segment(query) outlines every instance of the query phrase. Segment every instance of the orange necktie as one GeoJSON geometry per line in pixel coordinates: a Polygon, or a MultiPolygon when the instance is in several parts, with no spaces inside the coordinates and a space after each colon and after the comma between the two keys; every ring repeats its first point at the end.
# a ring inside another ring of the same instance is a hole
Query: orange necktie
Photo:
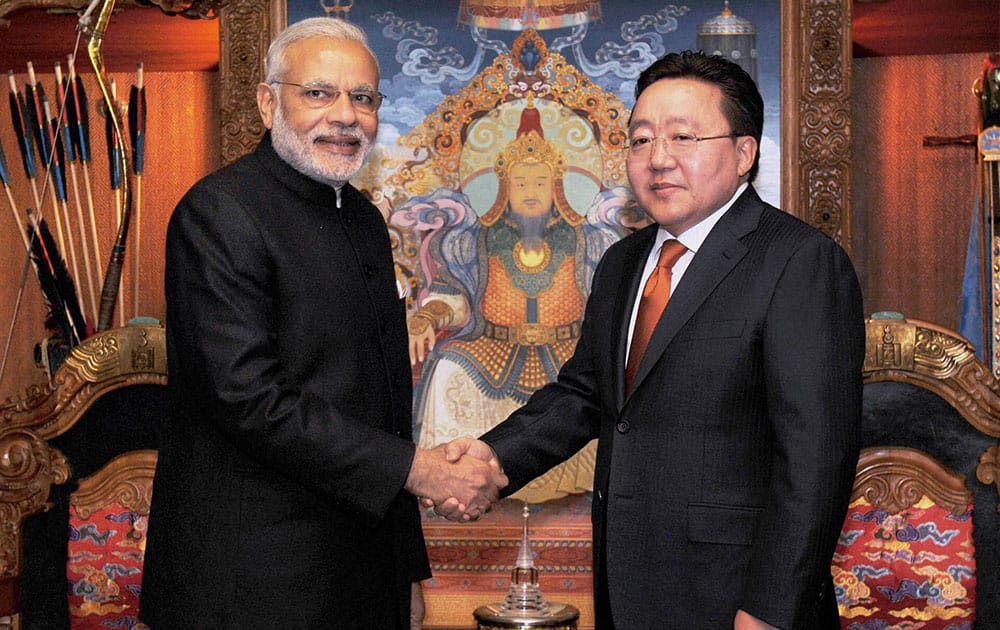
{"type": "Polygon", "coordinates": [[[630,392],[633,381],[649,341],[669,299],[672,279],[672,267],[688,249],[677,240],[670,239],[663,243],[656,266],[647,280],[642,293],[632,337],[625,374],[626,393],[630,392]]]}

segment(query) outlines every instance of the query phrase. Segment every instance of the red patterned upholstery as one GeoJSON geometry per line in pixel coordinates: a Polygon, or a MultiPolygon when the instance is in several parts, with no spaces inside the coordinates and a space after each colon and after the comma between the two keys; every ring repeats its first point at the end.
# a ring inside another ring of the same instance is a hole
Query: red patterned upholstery
{"type": "Polygon", "coordinates": [[[146,516],[137,514],[118,504],[96,512],[87,520],[80,520],[74,509],[71,513],[69,562],[67,568],[69,607],[72,625],[74,629],[106,628],[105,620],[119,618],[126,620],[124,627],[133,628],[137,616],[145,538],[146,516]]]}
{"type": "Polygon", "coordinates": [[[902,621],[925,622],[924,628],[971,628],[975,617],[975,562],[971,538],[971,505],[959,522],[948,522],[949,513],[924,497],[914,508],[901,514],[889,514],[872,506],[862,498],[851,507],[851,517],[860,528],[843,531],[844,537],[838,547],[834,575],[842,617],[849,621],[847,628],[872,627],[863,623],[875,618],[882,619],[891,625],[899,625],[902,621]]]}
{"type": "Polygon", "coordinates": [[[832,571],[843,627],[850,630],[880,630],[890,628],[913,628],[951,630],[972,630],[976,616],[976,563],[973,539],[972,495],[965,487],[964,477],[949,470],[935,459],[916,449],[894,447],[879,449],[866,449],[860,458],[853,496],[833,561],[832,571]]]}
{"type": "Polygon", "coordinates": [[[843,628],[854,630],[964,630],[995,626],[1000,618],[1000,513],[997,506],[1000,478],[1000,383],[975,355],[975,349],[965,338],[943,327],[885,312],[867,320],[861,452],[849,509],[833,561],[832,569],[843,628]]]}
{"type": "Polygon", "coordinates": [[[128,630],[146,627],[137,620],[141,591],[142,569],[152,480],[155,469],[156,455],[154,451],[145,450],[130,452],[116,458],[92,476],[81,481],[78,490],[72,494],[70,501],[69,543],[66,573],[68,584],[68,599],[70,626],[73,630],[105,630],[112,627],[128,630]]]}

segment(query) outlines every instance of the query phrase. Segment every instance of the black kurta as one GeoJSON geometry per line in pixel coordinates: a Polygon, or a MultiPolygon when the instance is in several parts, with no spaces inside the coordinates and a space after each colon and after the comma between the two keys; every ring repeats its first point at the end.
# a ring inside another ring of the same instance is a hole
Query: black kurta
{"type": "Polygon", "coordinates": [[[380,212],[349,184],[342,189],[341,209],[334,189],[303,176],[278,157],[267,135],[254,153],[197,183],[179,204],[169,223],[166,252],[167,331],[171,414],[165,426],[154,488],[142,597],[142,619],[156,630],[179,628],[408,628],[410,583],[430,576],[415,498],[402,490],[415,450],[411,437],[411,375],[408,361],[404,303],[397,294],[388,233],[380,212]]]}

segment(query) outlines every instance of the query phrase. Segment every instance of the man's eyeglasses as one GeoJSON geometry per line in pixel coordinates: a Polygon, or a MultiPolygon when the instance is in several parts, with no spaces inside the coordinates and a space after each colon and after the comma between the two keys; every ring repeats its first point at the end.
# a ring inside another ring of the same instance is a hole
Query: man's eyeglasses
{"type": "Polygon", "coordinates": [[[341,94],[347,94],[350,103],[356,111],[366,113],[373,113],[377,112],[385,98],[383,94],[375,90],[365,89],[358,89],[347,91],[337,89],[327,86],[315,84],[303,84],[281,81],[270,81],[267,83],[300,88],[296,93],[297,100],[305,107],[311,109],[323,109],[331,106],[338,100],[341,94]]]}
{"type": "Polygon", "coordinates": [[[654,146],[658,141],[664,143],[665,150],[674,157],[683,157],[693,154],[700,142],[726,138],[736,138],[742,134],[730,133],[723,135],[700,137],[683,134],[676,134],[662,137],[648,136],[633,137],[628,140],[626,146],[630,157],[645,159],[652,155],[654,146]]]}

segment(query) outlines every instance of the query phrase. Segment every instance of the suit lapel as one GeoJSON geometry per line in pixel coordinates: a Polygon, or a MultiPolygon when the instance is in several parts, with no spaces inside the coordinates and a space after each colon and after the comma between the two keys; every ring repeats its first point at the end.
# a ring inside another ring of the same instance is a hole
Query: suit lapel
{"type": "Polygon", "coordinates": [[[671,296],[667,306],[650,340],[633,383],[633,391],[639,388],[645,378],[662,355],[678,331],[693,315],[720,283],[748,252],[741,239],[757,226],[764,207],[753,188],[749,188],[739,197],[713,228],[699,249],[671,296]]]}

